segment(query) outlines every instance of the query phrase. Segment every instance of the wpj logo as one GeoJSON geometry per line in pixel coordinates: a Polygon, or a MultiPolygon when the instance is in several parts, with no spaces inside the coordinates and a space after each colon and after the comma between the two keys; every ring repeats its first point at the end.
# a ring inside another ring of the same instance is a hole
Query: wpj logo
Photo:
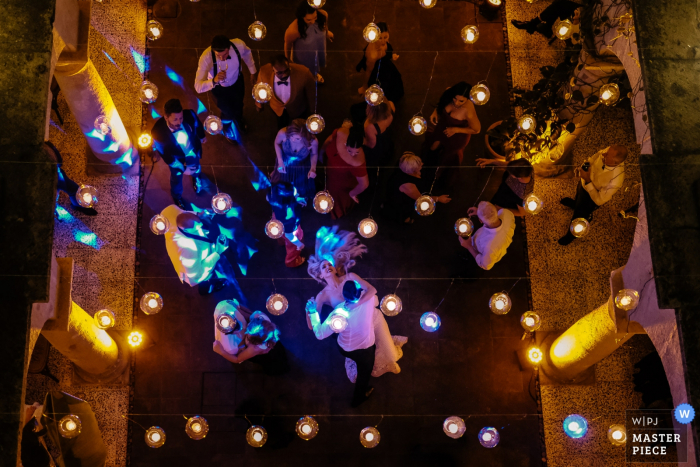
{"type": "MultiPolygon", "coordinates": [[[[632,463],[673,462],[687,462],[687,426],[680,423],[676,418],[676,412],[672,409],[645,409],[643,410],[626,410],[626,427],[628,435],[628,441],[626,447],[626,461],[632,463]]],[[[686,414],[684,420],[691,414],[686,414]]]]}

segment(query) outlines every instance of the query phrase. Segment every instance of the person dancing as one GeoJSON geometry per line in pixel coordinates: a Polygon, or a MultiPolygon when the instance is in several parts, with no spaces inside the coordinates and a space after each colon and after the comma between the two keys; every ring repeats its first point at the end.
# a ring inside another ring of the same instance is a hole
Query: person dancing
{"type": "Polygon", "coordinates": [[[468,144],[472,134],[478,134],[482,128],[474,107],[468,96],[472,86],[465,82],[460,82],[444,91],[441,96],[437,107],[430,116],[430,122],[436,127],[426,135],[424,152],[426,156],[422,158],[430,165],[439,166],[437,177],[437,187],[450,190],[457,181],[458,169],[463,159],[463,150],[468,144]]]}
{"type": "Polygon", "coordinates": [[[346,370],[351,381],[356,380],[351,407],[356,407],[368,399],[374,389],[368,384],[371,376],[378,376],[389,371],[396,373],[401,372],[397,362],[402,355],[400,348],[408,339],[400,336],[392,338],[383,315],[377,308],[378,302],[375,288],[355,274],[348,271],[355,263],[355,259],[367,251],[353,232],[339,231],[335,225],[333,228],[323,227],[318,231],[315,254],[309,258],[308,269],[309,275],[326,286],[318,295],[307,302],[307,324],[320,341],[334,333],[329,323],[337,312],[345,315],[348,322],[347,327],[339,333],[338,342],[340,353],[355,364],[356,369],[346,361],[346,370]],[[321,323],[318,310],[327,304],[336,309],[321,323]]]}

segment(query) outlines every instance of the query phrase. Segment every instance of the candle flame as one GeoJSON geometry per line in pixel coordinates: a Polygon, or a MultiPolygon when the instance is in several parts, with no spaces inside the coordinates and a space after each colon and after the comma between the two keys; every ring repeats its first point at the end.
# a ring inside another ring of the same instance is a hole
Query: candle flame
{"type": "Polygon", "coordinates": [[[260,89],[258,93],[259,98],[262,100],[266,99],[267,97],[267,91],[264,89],[260,89]]]}
{"type": "Polygon", "coordinates": [[[365,434],[365,437],[366,441],[370,442],[373,441],[374,437],[374,434],[370,432],[369,432],[365,434]]]}
{"type": "Polygon", "coordinates": [[[213,131],[217,131],[218,129],[218,123],[216,122],[211,122],[210,125],[210,129],[213,131]]]}
{"type": "Polygon", "coordinates": [[[429,209],[429,203],[425,201],[423,201],[420,205],[421,210],[426,211],[429,209]]]}
{"type": "Polygon", "coordinates": [[[254,34],[255,38],[259,38],[258,39],[262,38],[262,30],[260,28],[256,28],[254,34]]]}
{"type": "Polygon", "coordinates": [[[375,40],[377,35],[375,31],[374,30],[370,30],[368,33],[368,39],[369,37],[370,41],[374,41],[375,40]]]}
{"type": "Polygon", "coordinates": [[[486,95],[483,91],[479,91],[477,94],[477,99],[478,101],[482,101],[485,100],[486,96],[486,95]]]}

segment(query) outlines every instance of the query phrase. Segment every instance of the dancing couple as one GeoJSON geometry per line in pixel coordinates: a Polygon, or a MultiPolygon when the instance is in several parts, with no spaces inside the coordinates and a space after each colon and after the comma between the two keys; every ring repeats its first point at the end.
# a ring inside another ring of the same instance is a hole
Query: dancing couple
{"type": "Polygon", "coordinates": [[[344,317],[347,324],[344,329],[338,332],[338,345],[341,354],[346,357],[346,372],[350,380],[356,382],[351,405],[357,407],[369,398],[374,389],[369,383],[370,377],[377,377],[387,372],[400,373],[400,368],[397,362],[403,355],[401,346],[407,342],[407,337],[391,335],[384,316],[378,308],[377,292],[374,287],[349,270],[355,263],[354,259],[368,250],[361,244],[354,233],[340,230],[335,226],[331,228],[323,227],[317,232],[315,254],[308,259],[308,273],[325,287],[319,294],[307,302],[307,324],[319,340],[325,339],[335,332],[332,325],[334,318],[339,314],[344,317]],[[334,309],[323,322],[318,314],[324,305],[329,305],[334,309]]]}

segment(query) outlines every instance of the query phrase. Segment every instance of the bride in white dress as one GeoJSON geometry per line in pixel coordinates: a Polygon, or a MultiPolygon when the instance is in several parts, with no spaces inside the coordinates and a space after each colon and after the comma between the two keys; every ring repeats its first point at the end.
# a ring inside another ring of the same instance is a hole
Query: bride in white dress
{"type": "MultiPolygon", "coordinates": [[[[403,355],[401,347],[407,342],[407,337],[401,336],[392,336],[382,312],[377,308],[378,302],[375,288],[355,274],[348,271],[355,263],[355,258],[360,256],[368,250],[359,240],[353,232],[342,231],[335,226],[331,228],[323,227],[317,231],[315,253],[308,260],[308,274],[326,287],[315,298],[316,309],[320,310],[325,303],[335,308],[345,301],[342,291],[346,281],[354,279],[365,291],[360,301],[373,308],[373,317],[376,351],[372,376],[377,377],[388,372],[399,373],[401,370],[397,362],[403,355]]],[[[350,381],[355,382],[357,374],[356,366],[353,360],[346,358],[345,367],[350,381]]],[[[310,330],[312,324],[308,322],[310,330]]]]}

